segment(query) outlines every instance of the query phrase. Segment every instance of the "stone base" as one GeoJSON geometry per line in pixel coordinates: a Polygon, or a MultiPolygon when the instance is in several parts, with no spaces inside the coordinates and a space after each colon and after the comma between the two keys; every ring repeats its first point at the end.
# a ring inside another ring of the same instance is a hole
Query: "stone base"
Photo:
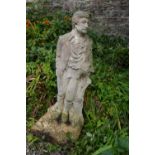
{"type": "Polygon", "coordinates": [[[79,126],[78,128],[77,126],[75,127],[72,126],[68,123],[63,123],[58,120],[52,120],[52,115],[51,111],[48,111],[45,115],[40,118],[32,128],[31,131],[34,134],[38,136],[43,136],[49,141],[54,142],[52,143],[64,144],[71,140],[72,141],[74,141],[78,139],[80,134],[81,130],[82,127],[79,126]]]}

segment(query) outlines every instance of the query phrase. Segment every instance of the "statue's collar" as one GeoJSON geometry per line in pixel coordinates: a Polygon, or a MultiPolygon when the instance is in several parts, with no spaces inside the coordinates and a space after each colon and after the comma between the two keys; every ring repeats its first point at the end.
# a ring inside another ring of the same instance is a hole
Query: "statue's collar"
{"type": "MultiPolygon", "coordinates": [[[[73,41],[71,40],[74,39],[76,34],[74,33],[76,33],[74,28],[70,33],[69,40],[69,41],[73,41]]],[[[87,34],[84,40],[86,41],[87,39],[87,34]]]]}
{"type": "Polygon", "coordinates": [[[71,41],[75,36],[75,34],[74,29],[70,32],[69,41],[71,41]]]}

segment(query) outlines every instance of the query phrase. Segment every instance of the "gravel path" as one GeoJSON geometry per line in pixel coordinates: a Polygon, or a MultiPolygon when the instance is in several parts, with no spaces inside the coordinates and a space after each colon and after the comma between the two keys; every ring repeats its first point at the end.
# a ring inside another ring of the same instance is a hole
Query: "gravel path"
{"type": "Polygon", "coordinates": [[[41,142],[36,145],[32,145],[28,143],[27,142],[26,149],[26,155],[68,155],[66,153],[60,152],[55,152],[51,153],[49,152],[45,149],[47,145],[47,143],[41,142]]]}

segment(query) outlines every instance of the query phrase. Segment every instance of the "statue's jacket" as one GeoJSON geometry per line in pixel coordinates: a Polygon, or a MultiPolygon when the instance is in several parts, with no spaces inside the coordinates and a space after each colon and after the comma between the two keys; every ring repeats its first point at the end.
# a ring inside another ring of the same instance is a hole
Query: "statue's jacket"
{"type": "MultiPolygon", "coordinates": [[[[67,70],[70,70],[75,73],[71,73],[71,75],[75,75],[77,72],[77,71],[81,70],[88,73],[89,75],[89,73],[94,71],[93,67],[92,56],[92,40],[87,36],[84,38],[86,39],[78,43],[75,43],[75,37],[74,30],[72,30],[72,31],[64,35],[60,36],[57,44],[56,57],[56,72],[61,71],[63,72],[67,70]]],[[[57,75],[58,77],[58,74],[57,75]]]]}

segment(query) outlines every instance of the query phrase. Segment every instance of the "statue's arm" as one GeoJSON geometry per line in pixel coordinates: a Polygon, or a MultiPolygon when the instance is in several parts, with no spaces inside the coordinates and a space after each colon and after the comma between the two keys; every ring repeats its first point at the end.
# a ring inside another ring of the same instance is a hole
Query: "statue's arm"
{"type": "Polygon", "coordinates": [[[61,67],[62,69],[61,64],[61,59],[62,45],[62,40],[60,36],[57,43],[56,54],[56,74],[57,76],[61,76],[62,74],[62,70],[61,67]]]}

